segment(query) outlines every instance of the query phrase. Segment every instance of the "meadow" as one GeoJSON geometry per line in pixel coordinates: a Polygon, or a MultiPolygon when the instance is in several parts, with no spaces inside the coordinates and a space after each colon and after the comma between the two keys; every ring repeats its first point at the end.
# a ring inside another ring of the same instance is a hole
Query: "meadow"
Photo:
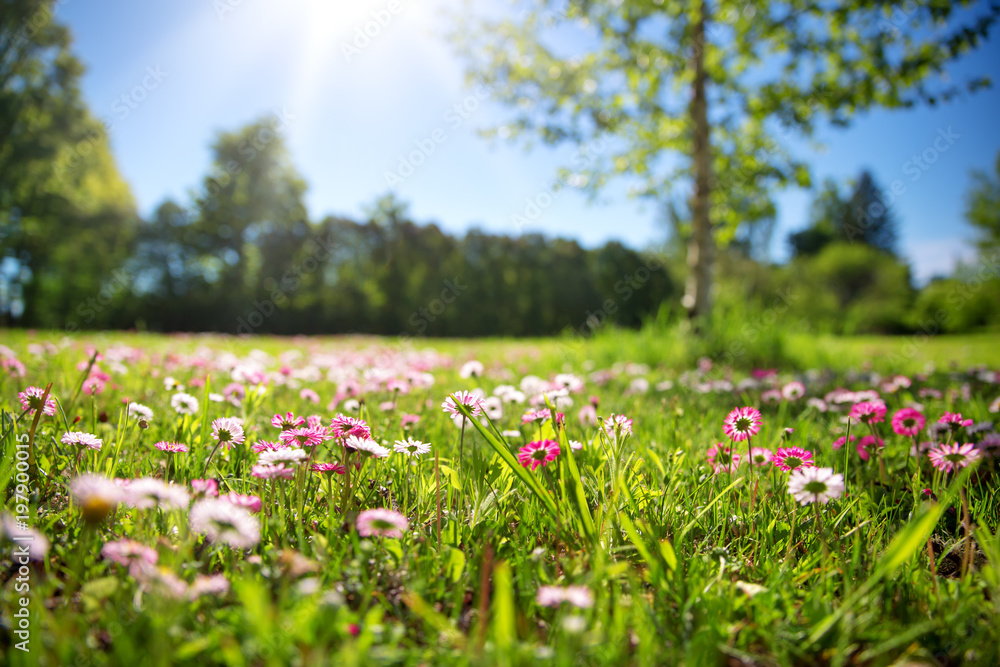
{"type": "Polygon", "coordinates": [[[905,665],[1000,664],[1000,437],[993,423],[1000,408],[1000,349],[995,336],[843,338],[775,334],[771,327],[702,337],[647,327],[640,332],[602,331],[592,338],[450,340],[125,334],[5,333],[0,345],[0,486],[3,490],[0,565],[4,665],[437,665],[905,665]]]}

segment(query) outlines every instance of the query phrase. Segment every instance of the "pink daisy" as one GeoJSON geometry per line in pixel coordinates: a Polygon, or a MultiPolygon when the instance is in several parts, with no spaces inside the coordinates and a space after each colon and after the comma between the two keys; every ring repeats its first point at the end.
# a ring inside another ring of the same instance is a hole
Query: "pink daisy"
{"type": "Polygon", "coordinates": [[[895,433],[902,436],[916,436],[925,425],[926,419],[924,415],[919,411],[913,408],[902,408],[894,414],[891,421],[891,425],[895,433]]]}
{"type": "Polygon", "coordinates": [[[291,479],[295,473],[294,467],[285,467],[284,463],[279,463],[275,465],[265,464],[253,465],[251,476],[262,479],[274,479],[278,478],[285,479],[291,479]]]}
{"type": "Polygon", "coordinates": [[[971,442],[960,445],[956,443],[951,445],[942,445],[931,450],[928,455],[934,467],[944,472],[949,472],[968,465],[979,458],[981,454],[971,442]]]}
{"type": "Polygon", "coordinates": [[[255,495],[245,495],[234,492],[230,492],[229,494],[220,496],[220,500],[223,500],[244,508],[252,512],[260,512],[262,505],[261,499],[255,495]]]}
{"type": "Polygon", "coordinates": [[[271,425],[284,431],[304,425],[306,423],[304,417],[297,417],[291,412],[287,412],[285,415],[275,414],[271,419],[271,425]]]}
{"type": "Polygon", "coordinates": [[[282,430],[279,436],[279,440],[287,445],[293,445],[299,447],[316,447],[330,437],[325,427],[316,428],[308,427],[298,427],[293,429],[282,430]]]}
{"type": "Polygon", "coordinates": [[[720,474],[726,472],[733,473],[742,462],[742,459],[739,453],[733,452],[732,447],[718,442],[707,450],[707,458],[709,463],[713,468],[714,474],[720,474]]]}
{"type": "Polygon", "coordinates": [[[770,449],[761,447],[752,447],[750,453],[751,457],[751,461],[754,466],[761,467],[765,466],[771,463],[773,457],[773,453],[770,449]]]}
{"type": "Polygon", "coordinates": [[[184,444],[180,443],[165,441],[159,441],[154,444],[154,447],[162,451],[170,453],[186,453],[188,450],[188,446],[184,444]]]}
{"type": "Polygon", "coordinates": [[[470,411],[473,417],[479,416],[482,412],[482,399],[475,395],[467,391],[458,391],[453,396],[449,396],[441,405],[444,412],[448,413],[453,417],[458,417],[462,416],[457,407],[460,404],[466,406],[470,411]]]}
{"type": "Polygon", "coordinates": [[[401,416],[401,424],[403,429],[407,429],[417,424],[421,420],[420,416],[414,414],[402,413],[401,416]]]}
{"type": "Polygon", "coordinates": [[[61,437],[61,443],[68,445],[74,445],[88,448],[99,451],[103,445],[102,439],[98,438],[94,435],[83,432],[68,432],[61,437]]]}
{"type": "Polygon", "coordinates": [[[371,438],[371,430],[365,421],[348,415],[338,415],[332,419],[332,436],[335,438],[345,438],[351,436],[362,438],[371,438]]]}
{"type": "Polygon", "coordinates": [[[34,386],[30,386],[18,394],[22,409],[27,411],[29,415],[33,415],[40,409],[44,415],[54,416],[56,412],[56,404],[52,395],[48,394],[43,406],[42,398],[45,393],[44,389],[34,386]]]}
{"type": "Polygon", "coordinates": [[[787,448],[778,448],[773,457],[772,462],[775,466],[783,471],[787,472],[804,467],[814,467],[815,465],[812,452],[796,447],[791,447],[787,448]]]}
{"type": "Polygon", "coordinates": [[[271,451],[284,448],[288,446],[283,443],[276,443],[272,441],[259,441],[251,445],[251,451],[255,453],[259,454],[265,451],[271,451]]]}
{"type": "Polygon", "coordinates": [[[617,415],[613,413],[608,418],[604,419],[601,425],[610,440],[616,439],[616,433],[620,434],[620,437],[624,438],[631,436],[633,427],[633,420],[623,415],[617,415]]]}
{"type": "Polygon", "coordinates": [[[218,484],[215,479],[193,479],[191,482],[192,489],[196,495],[203,495],[209,497],[216,497],[219,495],[218,484]]]}
{"type": "Polygon", "coordinates": [[[245,440],[244,432],[241,420],[237,418],[225,417],[216,419],[212,423],[212,437],[222,446],[228,449],[233,445],[241,445],[245,440]]]}
{"type": "Polygon", "coordinates": [[[158,562],[158,554],[156,550],[132,539],[123,539],[105,543],[100,554],[106,559],[127,567],[138,561],[144,562],[152,565],[158,562]]]}
{"type": "Polygon", "coordinates": [[[736,408],[731,411],[724,421],[724,432],[733,441],[742,441],[750,438],[758,433],[762,425],[762,417],[760,412],[755,408],[749,407],[736,408]]]}
{"type": "Polygon", "coordinates": [[[519,450],[518,457],[519,463],[523,466],[529,468],[533,471],[540,466],[544,466],[555,459],[560,453],[559,445],[555,441],[549,440],[543,440],[530,443],[519,450]]]}
{"type": "Polygon", "coordinates": [[[862,423],[869,424],[879,423],[883,421],[887,411],[886,405],[870,401],[863,401],[854,405],[851,410],[849,417],[862,423]]]}
{"type": "Polygon", "coordinates": [[[322,462],[311,464],[311,470],[320,473],[327,473],[334,472],[343,476],[346,472],[344,466],[338,463],[322,462]]]}
{"type": "MultiPolygon", "coordinates": [[[[847,442],[847,436],[842,436],[833,441],[832,448],[836,450],[842,448],[847,442]]],[[[855,442],[858,438],[852,434],[850,437],[850,442],[855,442]]]]}
{"type": "Polygon", "coordinates": [[[408,521],[405,516],[398,512],[383,508],[364,510],[358,516],[356,525],[359,535],[366,537],[372,536],[379,537],[402,538],[409,525],[408,521]]]}
{"type": "Polygon", "coordinates": [[[878,438],[876,445],[876,440],[873,436],[869,435],[861,438],[861,439],[856,448],[858,454],[862,460],[868,461],[870,457],[870,453],[878,449],[884,448],[884,442],[882,438],[878,438]]]}
{"type": "Polygon", "coordinates": [[[973,420],[969,419],[963,419],[961,413],[952,413],[946,412],[938,421],[940,423],[947,424],[954,431],[961,427],[967,427],[973,425],[973,420]]]}

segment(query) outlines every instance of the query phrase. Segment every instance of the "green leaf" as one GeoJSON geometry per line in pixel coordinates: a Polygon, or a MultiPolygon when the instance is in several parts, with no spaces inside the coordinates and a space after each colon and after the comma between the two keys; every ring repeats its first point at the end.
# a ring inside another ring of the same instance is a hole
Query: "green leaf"
{"type": "Polygon", "coordinates": [[[466,555],[459,549],[451,547],[449,550],[450,551],[448,564],[445,569],[453,582],[457,583],[460,579],[462,575],[466,561],[466,555]]]}

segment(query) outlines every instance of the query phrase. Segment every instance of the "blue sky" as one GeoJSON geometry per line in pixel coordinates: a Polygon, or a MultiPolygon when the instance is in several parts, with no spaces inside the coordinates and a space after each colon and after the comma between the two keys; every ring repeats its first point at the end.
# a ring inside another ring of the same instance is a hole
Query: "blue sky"
{"type": "MultiPolygon", "coordinates": [[[[492,144],[478,137],[475,130],[506,118],[503,110],[464,87],[461,65],[442,36],[446,27],[439,10],[453,0],[268,0],[175,0],[155,3],[105,0],[99,3],[63,0],[57,14],[73,31],[75,52],[88,67],[81,88],[94,113],[110,122],[113,151],[144,215],[168,196],[184,201],[208,171],[213,136],[265,115],[280,113],[289,119],[284,133],[294,162],[309,184],[307,203],[313,220],[334,213],[359,218],[366,206],[389,189],[385,173],[399,170],[400,160],[423,144],[427,158],[396,186],[397,195],[410,204],[413,218],[459,233],[472,226],[514,234],[529,230],[575,238],[590,247],[613,238],[639,248],[663,239],[655,205],[627,198],[624,182],[611,186],[592,204],[582,194],[563,190],[528,228],[517,229],[511,219],[549,184],[570,150],[492,144]],[[356,30],[379,16],[384,24],[367,44],[355,45],[356,30]]],[[[824,129],[817,137],[823,148],[800,142],[792,150],[812,164],[814,180],[855,177],[862,167],[870,168],[884,189],[900,181],[893,207],[900,222],[901,248],[919,280],[950,269],[957,258],[972,255],[962,212],[971,169],[991,169],[1000,147],[1000,89],[996,88],[935,108],[864,114],[848,129],[824,129]],[[933,149],[940,132],[949,137],[926,170],[915,166],[911,158],[933,149]]],[[[771,257],[784,258],[787,232],[803,227],[812,193],[794,189],[779,195],[779,213],[771,257]]],[[[1000,41],[994,35],[989,44],[957,63],[949,74],[960,81],[972,74],[992,74],[999,86],[1000,41]]]]}

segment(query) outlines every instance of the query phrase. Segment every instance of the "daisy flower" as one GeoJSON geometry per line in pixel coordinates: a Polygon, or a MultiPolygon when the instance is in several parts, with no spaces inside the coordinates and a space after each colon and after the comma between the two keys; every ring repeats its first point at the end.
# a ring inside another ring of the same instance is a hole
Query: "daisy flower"
{"type": "Polygon", "coordinates": [[[388,448],[384,447],[372,439],[353,436],[349,436],[344,442],[344,446],[349,450],[365,452],[376,458],[387,458],[391,452],[388,448]]]}
{"type": "Polygon", "coordinates": [[[991,413],[996,413],[1000,412],[1000,396],[992,401],[988,407],[988,411],[991,413]]]}
{"type": "Polygon", "coordinates": [[[394,445],[394,451],[408,456],[419,456],[430,452],[432,445],[414,439],[409,437],[405,440],[397,440],[394,445]]]}
{"type": "Polygon", "coordinates": [[[70,481],[69,488],[75,500],[81,508],[84,520],[89,523],[96,523],[101,521],[110,514],[123,499],[124,493],[122,488],[107,478],[96,474],[87,473],[70,481]]]}
{"type": "Polygon", "coordinates": [[[969,419],[963,419],[961,413],[953,413],[945,412],[943,416],[938,419],[939,423],[947,425],[952,431],[954,431],[961,427],[968,427],[973,424],[973,420],[969,419]]]}
{"type": "Polygon", "coordinates": [[[942,445],[931,450],[928,454],[932,464],[935,468],[944,472],[951,472],[959,468],[966,467],[974,461],[980,458],[981,454],[973,444],[968,443],[960,445],[956,443],[951,445],[942,445]]]}
{"type": "Polygon", "coordinates": [[[870,453],[878,449],[884,448],[884,442],[882,438],[878,438],[876,444],[876,440],[873,436],[869,435],[861,438],[861,439],[856,448],[857,452],[862,460],[868,461],[870,457],[870,453]]]}
{"type": "Polygon", "coordinates": [[[578,414],[578,419],[581,424],[587,426],[597,426],[597,412],[595,407],[590,404],[582,406],[578,414]]]}
{"type": "Polygon", "coordinates": [[[772,458],[772,463],[778,468],[783,471],[788,472],[801,468],[815,467],[812,452],[796,447],[790,447],[788,448],[778,448],[772,458]]]}
{"type": "MultiPolygon", "coordinates": [[[[832,448],[836,450],[842,448],[846,443],[847,445],[848,438],[847,436],[842,436],[833,441],[832,448]]],[[[849,438],[852,443],[858,439],[855,435],[851,435],[849,438]]]]}
{"type": "Polygon", "coordinates": [[[557,607],[565,602],[582,609],[591,608],[594,602],[592,592],[587,586],[574,585],[565,587],[553,586],[540,586],[536,594],[536,601],[540,606],[557,607]]]}
{"type": "Polygon", "coordinates": [[[165,510],[185,509],[189,502],[189,494],[185,488],[174,484],[169,484],[159,479],[153,478],[142,478],[131,481],[125,489],[125,503],[132,507],[139,509],[159,508],[165,510]]]}
{"type": "Polygon", "coordinates": [[[337,463],[323,462],[319,462],[311,465],[310,470],[314,472],[323,473],[328,473],[333,472],[341,475],[346,474],[346,470],[343,465],[337,463]]]}
{"type": "Polygon", "coordinates": [[[245,495],[234,492],[230,493],[219,497],[219,500],[225,501],[237,506],[242,507],[252,512],[260,512],[262,505],[261,499],[255,495],[245,495]]]}
{"type": "Polygon", "coordinates": [[[214,596],[215,597],[223,595],[228,592],[230,588],[230,584],[225,575],[219,574],[209,576],[203,575],[198,575],[187,591],[187,599],[194,600],[204,595],[214,596]]]}
{"type": "Polygon", "coordinates": [[[178,392],[171,397],[171,407],[179,414],[183,415],[190,414],[196,414],[199,410],[199,401],[193,396],[183,392],[178,392]]]}
{"type": "Polygon", "coordinates": [[[84,447],[99,451],[103,445],[102,439],[98,438],[94,435],[83,432],[67,432],[61,438],[62,444],[84,447]]]}
{"type": "Polygon", "coordinates": [[[346,438],[350,436],[354,436],[360,438],[371,438],[371,432],[370,428],[364,420],[346,415],[338,415],[332,419],[332,434],[334,438],[346,438]]]}
{"type": "Polygon", "coordinates": [[[715,474],[720,474],[726,472],[734,472],[742,462],[740,454],[733,452],[731,446],[718,443],[708,449],[706,453],[709,464],[711,465],[715,474]]]}
{"type": "Polygon", "coordinates": [[[140,403],[130,403],[128,406],[128,415],[140,421],[149,422],[153,419],[154,413],[152,409],[140,403]]]}
{"type": "Polygon", "coordinates": [[[633,420],[623,415],[612,414],[607,418],[602,421],[602,427],[609,439],[616,440],[616,433],[619,434],[622,440],[632,435],[633,420]]]}
{"type": "Polygon", "coordinates": [[[555,459],[560,453],[559,445],[555,441],[549,440],[542,440],[530,443],[519,450],[518,456],[518,460],[521,465],[534,471],[540,466],[544,466],[555,459]]]}
{"type": "Polygon", "coordinates": [[[271,418],[271,425],[282,430],[286,430],[302,426],[307,422],[303,417],[296,417],[292,412],[288,412],[284,415],[276,414],[271,418]]]}
{"type": "Polygon", "coordinates": [[[578,450],[582,450],[583,446],[582,442],[575,440],[569,440],[568,443],[571,449],[575,451],[578,450]]]}
{"type": "Polygon", "coordinates": [[[356,524],[359,535],[366,537],[372,536],[379,537],[402,538],[409,525],[408,521],[405,516],[398,512],[383,508],[364,510],[358,516],[356,524]]]}
{"type": "Polygon", "coordinates": [[[228,449],[233,445],[240,445],[245,441],[245,437],[241,419],[229,417],[215,419],[212,423],[212,436],[219,444],[228,449]]]}
{"type": "Polygon", "coordinates": [[[795,401],[802,397],[806,391],[806,386],[801,382],[795,380],[784,385],[781,390],[781,393],[784,399],[790,401],[795,401]]]}
{"type": "Polygon", "coordinates": [[[770,449],[761,447],[751,447],[750,458],[751,462],[754,466],[761,467],[765,466],[771,463],[773,457],[773,453],[770,449]]]}
{"type": "Polygon", "coordinates": [[[234,548],[245,549],[254,547],[260,541],[260,532],[257,520],[244,508],[227,501],[219,499],[207,499],[199,501],[192,506],[189,516],[190,527],[195,532],[204,534],[211,542],[222,542],[234,548]]]}
{"type": "Polygon", "coordinates": [[[264,451],[259,454],[258,461],[258,465],[274,465],[284,463],[293,466],[304,461],[309,458],[309,453],[301,449],[289,447],[284,447],[276,449],[264,451]]]}
{"type": "Polygon", "coordinates": [[[492,420],[497,421],[503,418],[503,402],[501,398],[496,396],[491,396],[483,400],[482,404],[485,414],[492,420]]]}
{"type": "Polygon", "coordinates": [[[270,441],[258,441],[251,446],[251,451],[258,454],[267,451],[285,448],[285,447],[289,446],[283,443],[277,443],[270,441]]]}
{"type": "Polygon", "coordinates": [[[184,444],[180,443],[164,441],[154,443],[154,447],[162,451],[170,453],[184,453],[188,452],[188,446],[184,444]]]}
{"type": "Polygon", "coordinates": [[[484,366],[481,362],[474,360],[465,363],[462,366],[459,373],[461,378],[466,379],[473,377],[481,377],[484,371],[484,366]]]}
{"type": "Polygon", "coordinates": [[[926,419],[924,415],[916,409],[907,407],[899,410],[894,414],[891,421],[891,425],[895,433],[902,436],[916,436],[925,425],[926,419]]]}
{"type": "Polygon", "coordinates": [[[451,396],[447,397],[445,401],[441,404],[443,411],[449,414],[453,417],[462,417],[462,413],[458,410],[457,405],[462,405],[468,408],[473,417],[479,416],[482,412],[482,398],[474,394],[467,391],[460,391],[451,396]]]}
{"type": "Polygon", "coordinates": [[[192,489],[195,495],[202,495],[210,497],[216,497],[219,495],[218,484],[215,479],[193,479],[191,482],[192,489]]]}
{"type": "Polygon", "coordinates": [[[132,539],[123,539],[105,543],[101,550],[101,555],[106,559],[127,567],[137,561],[141,561],[154,566],[158,560],[158,554],[156,550],[132,539]]]}
{"type": "Polygon", "coordinates": [[[403,429],[408,429],[420,422],[420,416],[414,414],[402,413],[401,416],[401,425],[403,429]]]}
{"type": "Polygon", "coordinates": [[[40,410],[45,415],[53,416],[56,412],[56,404],[53,396],[50,394],[46,397],[43,405],[42,398],[46,391],[40,387],[30,386],[17,394],[22,407],[30,416],[40,410]]]}
{"type": "Polygon", "coordinates": [[[280,431],[279,440],[287,445],[293,445],[297,447],[316,447],[330,437],[329,433],[325,427],[298,427],[280,431]]]}
{"type": "Polygon", "coordinates": [[[760,430],[762,423],[762,417],[760,412],[755,408],[749,407],[737,408],[733,409],[728,415],[724,421],[724,432],[730,439],[736,442],[746,440],[757,434],[760,430]]]}
{"type": "Polygon", "coordinates": [[[883,422],[887,411],[885,404],[869,401],[863,401],[854,405],[851,410],[849,416],[850,418],[865,424],[871,424],[883,422]]]}
{"type": "Polygon", "coordinates": [[[826,504],[832,499],[839,498],[844,492],[846,488],[842,474],[834,474],[832,468],[805,467],[793,470],[788,480],[788,492],[802,505],[817,503],[826,504]]]}

